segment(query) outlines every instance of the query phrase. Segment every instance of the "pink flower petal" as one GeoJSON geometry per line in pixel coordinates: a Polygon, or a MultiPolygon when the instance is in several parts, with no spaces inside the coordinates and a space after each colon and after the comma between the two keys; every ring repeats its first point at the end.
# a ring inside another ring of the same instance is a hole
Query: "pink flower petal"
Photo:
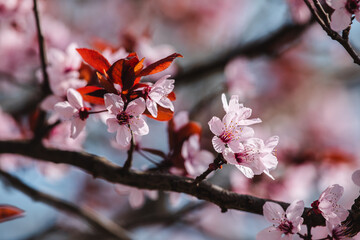
{"type": "Polygon", "coordinates": [[[73,106],[71,106],[69,102],[65,101],[66,102],[60,102],[56,104],[55,103],[54,109],[60,116],[62,119],[66,120],[70,120],[74,115],[77,111],[73,106]]]}
{"type": "Polygon", "coordinates": [[[134,116],[138,116],[144,112],[146,107],[145,106],[145,100],[142,98],[137,98],[129,103],[125,111],[128,114],[134,116]]]}
{"type": "Polygon", "coordinates": [[[252,178],[254,177],[254,173],[252,169],[248,167],[240,165],[235,165],[237,169],[238,168],[247,178],[252,178]]]}
{"type": "Polygon", "coordinates": [[[360,170],[356,170],[352,175],[352,180],[354,183],[355,184],[359,186],[360,186],[360,170]]]}
{"type": "Polygon", "coordinates": [[[129,203],[132,208],[138,208],[142,206],[145,200],[144,194],[142,190],[136,188],[132,188],[130,192],[129,199],[129,203]]]}
{"type": "Polygon", "coordinates": [[[116,139],[117,143],[118,143],[123,147],[125,147],[129,145],[131,140],[131,132],[129,128],[125,125],[120,125],[117,130],[116,139]]]}
{"type": "Polygon", "coordinates": [[[287,208],[286,212],[286,216],[292,223],[297,217],[301,217],[301,216],[304,210],[304,201],[300,200],[298,200],[293,202],[292,202],[288,208],[287,208]]]}
{"type": "Polygon", "coordinates": [[[81,132],[84,128],[86,124],[86,121],[84,120],[79,119],[81,118],[74,118],[71,122],[71,135],[70,137],[74,139],[78,137],[81,132]]]}
{"type": "Polygon", "coordinates": [[[271,226],[263,230],[257,234],[256,239],[257,240],[278,240],[282,239],[282,232],[275,227],[271,226]]]}
{"type": "Polygon", "coordinates": [[[211,131],[214,135],[219,136],[222,134],[225,129],[224,125],[221,120],[217,117],[212,117],[212,119],[208,122],[209,126],[209,127],[211,131]]]}
{"type": "Polygon", "coordinates": [[[147,135],[149,132],[149,128],[145,121],[143,119],[139,118],[134,118],[130,120],[130,127],[134,134],[142,136],[143,135],[147,135]]]}
{"type": "Polygon", "coordinates": [[[108,93],[104,95],[104,99],[106,108],[110,113],[116,115],[121,112],[122,112],[124,107],[124,103],[121,97],[118,95],[110,93],[108,93]]]}
{"type": "Polygon", "coordinates": [[[157,117],[158,110],[157,109],[157,104],[153,101],[151,99],[147,99],[146,102],[146,107],[147,109],[153,117],[157,117]]]}
{"type": "Polygon", "coordinates": [[[221,153],[225,150],[225,145],[221,140],[221,139],[216,136],[215,135],[212,139],[212,143],[214,148],[216,152],[221,153]]]}
{"type": "Polygon", "coordinates": [[[74,108],[79,109],[83,107],[84,107],[83,101],[82,97],[80,93],[74,89],[70,88],[67,92],[67,99],[68,101],[74,108]]]}
{"type": "Polygon", "coordinates": [[[111,132],[116,132],[120,125],[119,124],[118,120],[115,118],[108,118],[106,121],[106,123],[108,127],[107,131],[113,133],[111,132]]]}
{"type": "Polygon", "coordinates": [[[350,25],[351,21],[351,15],[345,8],[341,8],[339,9],[335,9],[335,10],[331,16],[331,21],[330,25],[333,30],[336,31],[341,31],[348,27],[350,25]]]}
{"type": "Polygon", "coordinates": [[[272,202],[266,202],[263,206],[263,214],[264,216],[269,222],[279,224],[281,220],[281,219],[284,215],[284,213],[285,213],[283,209],[279,204],[272,202]]]}

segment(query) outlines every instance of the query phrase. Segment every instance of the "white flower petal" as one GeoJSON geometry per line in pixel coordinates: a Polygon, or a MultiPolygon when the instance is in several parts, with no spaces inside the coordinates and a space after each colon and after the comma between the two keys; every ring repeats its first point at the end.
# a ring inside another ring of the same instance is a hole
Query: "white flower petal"
{"type": "Polygon", "coordinates": [[[69,102],[65,101],[66,102],[60,102],[56,104],[55,103],[54,109],[60,116],[62,119],[66,120],[70,120],[78,111],[72,106],[71,106],[69,102]]]}
{"type": "Polygon", "coordinates": [[[137,98],[129,103],[125,111],[126,113],[135,117],[136,116],[138,116],[144,112],[146,107],[145,104],[145,100],[142,98],[137,98]]]}
{"type": "Polygon", "coordinates": [[[129,128],[125,125],[120,125],[117,130],[116,139],[117,143],[118,143],[123,147],[125,147],[129,145],[131,141],[131,132],[129,128]]]}
{"type": "Polygon", "coordinates": [[[304,210],[304,201],[300,200],[298,200],[293,202],[292,202],[288,208],[287,208],[286,212],[286,216],[292,223],[297,217],[301,217],[301,216],[304,210]]]}
{"type": "Polygon", "coordinates": [[[360,186],[360,170],[356,170],[352,175],[352,180],[354,183],[355,184],[359,186],[360,186]]]}
{"type": "Polygon", "coordinates": [[[84,120],[79,119],[81,118],[74,118],[71,122],[71,133],[70,137],[74,139],[78,137],[81,132],[84,128],[86,124],[86,121],[84,120]]]}
{"type": "Polygon", "coordinates": [[[147,135],[149,132],[149,128],[145,121],[143,119],[139,118],[132,118],[129,123],[130,125],[130,127],[134,134],[142,136],[143,135],[147,135]]]}
{"type": "Polygon", "coordinates": [[[268,222],[279,224],[284,214],[285,213],[283,209],[279,204],[272,202],[266,202],[263,206],[263,214],[266,220],[270,221],[268,222]]]}
{"type": "Polygon", "coordinates": [[[348,11],[344,8],[339,8],[341,9],[335,9],[335,10],[331,16],[331,21],[330,25],[333,30],[336,31],[341,31],[348,27],[350,25],[351,21],[351,14],[347,12],[348,11]]]}
{"type": "Polygon", "coordinates": [[[122,112],[124,107],[124,103],[121,97],[121,96],[115,94],[109,93],[108,93],[104,95],[105,106],[108,111],[112,114],[116,115],[121,112],[122,112]]]}
{"type": "Polygon", "coordinates": [[[248,167],[240,165],[234,165],[248,178],[252,178],[254,177],[254,173],[252,169],[248,167]]]}
{"type": "Polygon", "coordinates": [[[146,105],[147,109],[150,113],[152,116],[156,118],[157,116],[158,111],[157,108],[157,104],[153,101],[151,99],[147,99],[146,101],[146,105]]]}
{"type": "Polygon", "coordinates": [[[216,136],[215,135],[212,139],[212,143],[214,148],[216,152],[221,153],[225,150],[225,145],[221,140],[221,139],[216,136]]]}
{"type": "Polygon", "coordinates": [[[67,90],[67,97],[68,101],[70,104],[71,105],[77,109],[84,107],[83,99],[80,93],[74,89],[71,88],[67,90]]]}
{"type": "Polygon", "coordinates": [[[256,239],[257,240],[277,240],[284,239],[280,236],[282,236],[282,232],[275,227],[271,226],[263,230],[257,234],[256,239]]]}
{"type": "Polygon", "coordinates": [[[214,116],[208,123],[209,127],[211,131],[214,135],[219,136],[224,132],[225,128],[224,124],[222,122],[219,118],[214,116]]]}
{"type": "Polygon", "coordinates": [[[110,132],[116,132],[120,125],[119,124],[118,120],[115,118],[108,118],[106,121],[106,123],[108,127],[107,131],[110,132]]]}
{"type": "Polygon", "coordinates": [[[142,206],[145,200],[144,194],[142,190],[136,188],[132,188],[129,197],[129,203],[132,208],[138,208],[142,206]]]}

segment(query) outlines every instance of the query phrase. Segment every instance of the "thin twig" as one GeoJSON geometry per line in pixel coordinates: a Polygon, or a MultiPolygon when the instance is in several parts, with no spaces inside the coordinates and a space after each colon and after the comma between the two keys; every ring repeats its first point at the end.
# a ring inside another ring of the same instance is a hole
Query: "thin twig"
{"type": "Polygon", "coordinates": [[[113,222],[109,220],[100,219],[95,213],[88,210],[82,209],[69,202],[60,199],[45,193],[39,191],[29,186],[23,182],[19,179],[4,171],[0,169],[0,175],[15,188],[19,190],[30,197],[34,200],[43,202],[60,210],[65,211],[69,213],[85,220],[91,225],[100,231],[109,236],[118,239],[131,239],[126,231],[119,226],[113,222]]]}
{"type": "Polygon", "coordinates": [[[289,24],[285,25],[268,35],[267,37],[250,42],[246,44],[240,44],[222,54],[217,55],[214,59],[210,60],[205,63],[193,64],[191,68],[187,69],[182,72],[181,71],[174,77],[176,80],[178,85],[188,83],[196,80],[200,77],[208,75],[223,70],[227,63],[238,56],[244,56],[250,58],[258,57],[266,55],[273,55],[283,51],[291,46],[291,43],[298,41],[300,37],[314,22],[314,18],[311,18],[309,21],[303,24],[289,24]]]}
{"type": "MultiPolygon", "coordinates": [[[[33,10],[36,22],[36,26],[40,55],[41,67],[43,78],[42,88],[40,101],[45,97],[51,93],[51,91],[49,81],[49,77],[47,71],[46,55],[45,53],[44,38],[41,30],[41,26],[40,21],[37,5],[37,0],[33,0],[33,10]]],[[[38,114],[38,119],[37,117],[36,125],[34,131],[34,141],[40,141],[42,136],[41,135],[42,129],[46,123],[45,124],[46,114],[47,113],[42,110],[40,110],[38,114]]]]}
{"type": "Polygon", "coordinates": [[[313,8],[309,1],[310,0],[304,0],[304,1],[308,7],[315,19],[327,34],[334,40],[340,43],[348,53],[356,64],[360,65],[360,58],[359,56],[352,47],[348,40],[348,37],[343,38],[343,37],[326,25],[323,20],[319,15],[313,8]]]}
{"type": "Polygon", "coordinates": [[[128,171],[131,167],[132,164],[133,154],[135,148],[135,144],[134,135],[132,131],[131,132],[131,140],[130,147],[127,153],[128,154],[127,159],[123,167],[124,172],[125,171],[128,171]]]}
{"type": "Polygon", "coordinates": [[[41,28],[37,5],[37,0],[33,0],[33,9],[36,22],[37,34],[39,46],[40,55],[41,67],[43,78],[43,93],[46,94],[50,93],[51,92],[49,82],[49,77],[46,68],[47,67],[45,50],[44,41],[44,39],[41,28]]]}
{"type": "Polygon", "coordinates": [[[196,178],[194,181],[194,184],[198,184],[202,181],[212,172],[222,167],[223,164],[227,162],[223,159],[223,158],[222,154],[218,154],[218,156],[214,159],[213,163],[209,164],[209,166],[207,170],[197,177],[196,178]]]}

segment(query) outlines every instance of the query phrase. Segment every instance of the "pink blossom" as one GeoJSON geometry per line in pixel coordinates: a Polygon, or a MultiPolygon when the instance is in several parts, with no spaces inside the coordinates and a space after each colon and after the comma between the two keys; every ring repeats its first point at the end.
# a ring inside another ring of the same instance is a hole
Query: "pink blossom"
{"type": "Polygon", "coordinates": [[[360,186],[360,170],[356,170],[352,175],[352,179],[354,183],[355,184],[359,186],[360,186]]]}
{"type": "Polygon", "coordinates": [[[124,102],[120,96],[115,94],[107,93],[104,97],[106,107],[109,112],[112,116],[105,121],[108,126],[108,132],[117,132],[116,137],[116,142],[125,147],[130,144],[132,137],[132,133],[140,136],[148,134],[149,130],[148,126],[144,120],[140,116],[145,110],[145,102],[143,98],[138,98],[132,101],[127,105],[126,109],[124,109],[124,102]]]}
{"type": "Polygon", "coordinates": [[[337,184],[335,184],[325,189],[327,190],[323,191],[319,198],[320,199],[315,201],[310,205],[312,206],[315,213],[321,213],[322,215],[328,223],[333,225],[335,226],[341,224],[342,221],[346,220],[347,217],[349,213],[348,212],[345,208],[338,204],[338,202],[344,191],[343,187],[337,184]]]}
{"type": "Polygon", "coordinates": [[[195,134],[197,135],[192,135],[188,140],[184,142],[181,150],[181,154],[182,156],[185,160],[184,164],[187,172],[190,176],[197,176],[204,172],[208,167],[208,165],[212,162],[214,158],[212,154],[208,151],[204,150],[200,150],[200,148],[199,135],[195,134]]]}
{"type": "Polygon", "coordinates": [[[84,150],[82,146],[85,140],[86,136],[86,132],[82,131],[76,139],[71,138],[71,132],[67,130],[72,127],[71,126],[71,122],[67,121],[68,122],[63,122],[59,124],[52,129],[47,137],[43,139],[43,142],[44,146],[64,150],[76,151],[80,151],[84,150]]]}
{"type": "Polygon", "coordinates": [[[228,149],[226,149],[223,155],[226,160],[231,164],[235,165],[246,177],[251,178],[255,175],[258,175],[264,172],[266,174],[271,178],[274,179],[268,171],[276,168],[278,162],[276,156],[273,155],[273,151],[278,143],[279,139],[277,136],[273,136],[264,143],[262,139],[256,138],[251,138],[243,143],[241,147],[240,151],[236,152],[235,153],[228,149]]]}
{"type": "Polygon", "coordinates": [[[254,131],[252,128],[239,125],[238,121],[239,117],[236,112],[229,112],[223,117],[222,122],[219,118],[214,116],[208,123],[211,131],[215,135],[212,140],[213,147],[218,153],[222,153],[228,147],[234,152],[239,152],[243,149],[241,141],[248,139],[254,135],[254,131]]]}
{"type": "Polygon", "coordinates": [[[341,31],[348,27],[351,23],[351,18],[354,14],[357,21],[360,21],[360,2],[357,0],[326,0],[326,3],[334,9],[334,11],[331,16],[331,21],[330,25],[333,30],[337,31],[341,31]]]}
{"type": "Polygon", "coordinates": [[[115,187],[116,192],[117,192],[122,195],[126,194],[129,198],[128,200],[131,207],[135,209],[140,207],[144,204],[146,195],[147,196],[153,200],[157,199],[158,195],[158,192],[153,190],[154,191],[148,190],[144,190],[119,184],[118,183],[115,187]]]}
{"type": "Polygon", "coordinates": [[[71,133],[70,138],[76,138],[84,128],[86,124],[86,120],[88,117],[90,108],[84,106],[84,103],[81,94],[74,89],[70,88],[67,92],[67,97],[68,101],[61,102],[57,103],[54,107],[55,111],[65,120],[71,120],[71,133]]]}
{"type": "Polygon", "coordinates": [[[145,98],[147,110],[150,112],[153,117],[157,117],[158,109],[157,110],[157,105],[170,109],[172,111],[174,111],[174,107],[171,101],[167,96],[169,94],[173,91],[174,87],[174,82],[176,81],[172,79],[168,79],[171,75],[167,75],[161,78],[154,84],[149,83],[149,86],[144,88],[143,91],[147,97],[145,98]]]}
{"type": "Polygon", "coordinates": [[[293,20],[297,23],[302,24],[303,24],[310,20],[311,14],[308,8],[303,0],[287,0],[293,20]]]}
{"type": "Polygon", "coordinates": [[[180,111],[174,116],[172,120],[173,120],[174,124],[174,131],[178,131],[189,122],[189,112],[185,111],[180,111]]]}
{"type": "Polygon", "coordinates": [[[226,79],[227,88],[230,93],[239,95],[239,98],[243,100],[243,99],[256,96],[257,92],[256,87],[256,78],[254,74],[249,70],[249,64],[246,58],[239,57],[230,61],[226,66],[224,72],[226,79]]]}
{"type": "Polygon", "coordinates": [[[222,99],[223,107],[226,113],[233,112],[237,113],[237,124],[240,125],[251,125],[262,122],[260,121],[262,120],[258,118],[252,119],[247,119],[251,116],[252,112],[253,111],[249,108],[244,107],[243,104],[239,103],[239,97],[236,95],[232,95],[228,104],[227,101],[225,94],[222,94],[222,99]]]}
{"type": "Polygon", "coordinates": [[[86,80],[79,80],[80,73],[78,71],[81,65],[82,60],[80,56],[76,51],[77,46],[74,42],[67,47],[65,52],[54,48],[49,50],[48,56],[48,60],[49,64],[48,71],[51,89],[55,95],[60,96],[64,96],[68,88],[72,88],[76,89],[82,87],[86,85],[86,80]]]}
{"type": "Polygon", "coordinates": [[[293,239],[293,234],[295,234],[301,230],[301,226],[303,222],[303,218],[301,216],[304,210],[304,202],[299,200],[292,202],[285,212],[282,207],[278,204],[273,202],[266,202],[263,206],[263,212],[264,216],[269,222],[274,223],[274,225],[265,229],[258,233],[256,239],[261,240],[267,239],[268,240],[275,240],[284,239],[289,240],[293,239]]]}

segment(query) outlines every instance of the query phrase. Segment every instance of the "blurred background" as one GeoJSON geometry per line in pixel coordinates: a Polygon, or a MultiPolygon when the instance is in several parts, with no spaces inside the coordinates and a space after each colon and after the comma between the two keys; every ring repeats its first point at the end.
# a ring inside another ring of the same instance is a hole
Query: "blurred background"
{"type": "MultiPolygon", "coordinates": [[[[360,69],[337,42],[331,40],[312,18],[301,0],[185,0],[179,1],[157,0],[61,0],[43,1],[39,0],[40,16],[50,68],[60,65],[69,45],[98,49],[111,61],[124,57],[124,52],[135,52],[149,64],[176,52],[185,56],[177,61],[163,74],[170,74],[175,80],[175,115],[181,111],[188,111],[191,120],[199,122],[202,126],[201,147],[215,154],[211,144],[212,135],[206,123],[214,116],[223,117],[221,94],[239,95],[242,103],[253,110],[252,117],[261,117],[262,123],[254,126],[256,136],[265,139],[276,134],[281,138],[275,152],[280,164],[272,173],[276,181],[261,175],[248,180],[234,166],[226,166],[212,175],[211,182],[239,193],[289,202],[302,198],[308,207],[326,187],[337,182],[345,188],[341,202],[348,210],[360,191],[351,180],[351,173],[360,167],[359,149],[360,135],[360,69]]],[[[270,225],[263,217],[232,210],[222,213],[218,207],[182,194],[161,192],[152,192],[114,185],[92,177],[72,167],[40,162],[9,154],[1,154],[0,167],[15,175],[35,188],[91,209],[103,216],[111,218],[131,232],[134,239],[254,239],[258,232],[270,225]]],[[[29,139],[33,102],[38,103],[41,79],[38,44],[31,0],[0,0],[0,140],[29,139]]],[[[25,217],[0,224],[0,240],[30,239],[106,239],[82,221],[31,199],[2,181],[0,185],[0,204],[11,204],[25,210],[25,217]]],[[[122,165],[126,156],[126,150],[118,149],[114,143],[114,135],[107,132],[106,127],[98,118],[89,119],[85,132],[75,140],[69,140],[68,123],[59,124],[43,143],[48,146],[94,153],[122,165]]],[[[168,152],[167,123],[148,120],[150,134],[141,138],[141,146],[168,152]]],[[[134,168],[145,169],[155,166],[145,156],[134,153],[134,168]]],[[[355,48],[360,47],[360,24],[355,21],[351,28],[350,39],[355,48]]],[[[50,79],[59,77],[56,72],[50,71],[50,79]]],[[[155,75],[147,80],[156,81],[162,75],[155,75]]],[[[157,156],[150,156],[151,160],[158,161],[157,156]]]]}

